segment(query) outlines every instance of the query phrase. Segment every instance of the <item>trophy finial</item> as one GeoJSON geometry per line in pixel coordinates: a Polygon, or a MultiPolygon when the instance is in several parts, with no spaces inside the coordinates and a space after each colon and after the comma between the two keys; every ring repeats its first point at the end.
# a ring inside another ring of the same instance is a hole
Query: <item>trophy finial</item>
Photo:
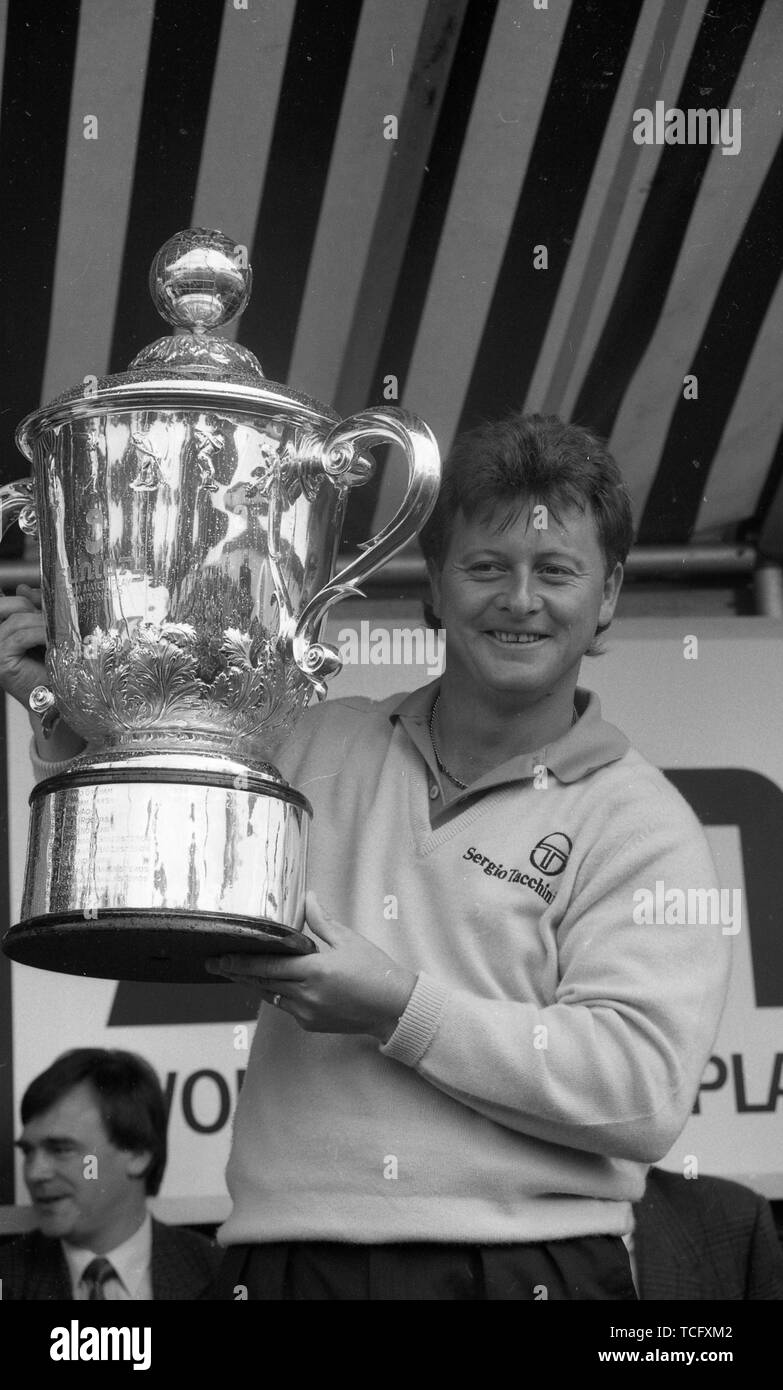
{"type": "Polygon", "coordinates": [[[161,371],[191,380],[201,378],[254,385],[265,381],[261,365],[250,350],[212,331],[236,318],[245,309],[252,288],[252,272],[247,260],[246,248],[218,230],[196,228],[179,231],[160,248],[151,265],[148,284],[156,309],[176,331],[173,336],[161,337],[141,350],[130,363],[130,370],[157,377],[161,371]]]}
{"type": "Polygon", "coordinates": [[[218,230],[195,228],[178,232],[162,246],[152,262],[149,278],[150,292],[158,312],[176,329],[187,328],[198,335],[228,323],[245,309],[252,287],[252,271],[247,261],[247,249],[218,230]]]}

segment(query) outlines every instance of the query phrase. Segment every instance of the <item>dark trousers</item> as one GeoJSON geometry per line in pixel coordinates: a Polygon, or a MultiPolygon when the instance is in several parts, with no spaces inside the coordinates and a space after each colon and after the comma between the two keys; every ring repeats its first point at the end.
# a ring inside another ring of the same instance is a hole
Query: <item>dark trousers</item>
{"type": "Polygon", "coordinates": [[[461,1244],[417,1243],[378,1245],[361,1245],[332,1242],[292,1242],[233,1246],[227,1249],[212,1297],[221,1300],[484,1300],[636,1300],[627,1250],[618,1236],[594,1236],[538,1243],[484,1246],[461,1244]]]}

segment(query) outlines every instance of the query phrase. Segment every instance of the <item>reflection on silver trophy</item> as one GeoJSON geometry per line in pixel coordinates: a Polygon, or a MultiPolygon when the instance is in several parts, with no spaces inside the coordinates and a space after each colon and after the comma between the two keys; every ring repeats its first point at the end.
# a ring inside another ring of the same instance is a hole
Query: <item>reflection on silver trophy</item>
{"type": "Polygon", "coordinates": [[[61,716],[88,744],[66,771],[37,784],[33,792],[21,921],[7,933],[2,947],[13,959],[44,968],[99,977],[170,981],[208,981],[203,960],[228,951],[307,951],[314,948],[303,930],[309,804],[270,763],[270,753],[341,664],[339,653],[319,640],[325,614],[414,536],[433,506],[439,479],[438,447],[428,426],[402,409],[373,409],[343,420],[314,400],[266,379],[253,353],[212,332],[243,311],[253,280],[242,250],[221,233],[195,229],[171,237],[153,261],[149,282],[156,307],[178,331],[139,352],[127,372],[85,383],[25,419],[16,440],[33,467],[33,478],[0,488],[1,519],[39,537],[49,685],[36,688],[29,701],[46,728],[61,716]],[[401,446],[409,474],[406,495],[397,513],[338,577],[333,576],[347,499],[373,472],[366,450],[382,442],[401,446]]]}

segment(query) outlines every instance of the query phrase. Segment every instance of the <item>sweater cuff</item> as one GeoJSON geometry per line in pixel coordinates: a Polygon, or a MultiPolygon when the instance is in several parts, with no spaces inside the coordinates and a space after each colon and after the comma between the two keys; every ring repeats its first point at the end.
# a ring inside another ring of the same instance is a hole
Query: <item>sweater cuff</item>
{"type": "Polygon", "coordinates": [[[415,986],[397,1026],[386,1043],[380,1047],[381,1053],[410,1066],[415,1066],[421,1059],[436,1034],[448,996],[448,990],[424,973],[419,972],[415,986]]]}
{"type": "Polygon", "coordinates": [[[31,737],[29,749],[29,754],[36,783],[64,772],[69,768],[74,760],[73,758],[57,761],[47,761],[40,758],[36,749],[35,738],[31,737]]]}

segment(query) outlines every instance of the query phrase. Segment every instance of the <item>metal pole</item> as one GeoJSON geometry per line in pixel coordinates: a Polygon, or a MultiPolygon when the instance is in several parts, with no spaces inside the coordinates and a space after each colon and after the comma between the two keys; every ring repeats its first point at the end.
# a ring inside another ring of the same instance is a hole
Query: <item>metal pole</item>
{"type": "MultiPolygon", "coordinates": [[[[658,576],[672,578],[699,575],[732,575],[753,572],[757,561],[756,551],[751,545],[698,545],[677,547],[659,546],[635,547],[629,554],[625,568],[628,577],[658,576]]],[[[367,587],[423,586],[427,579],[424,558],[418,552],[404,552],[394,557],[366,582],[367,587]]],[[[39,570],[36,562],[21,560],[0,561],[0,588],[10,592],[18,583],[39,584],[39,570]]],[[[770,593],[769,603],[775,602],[773,595],[780,592],[780,566],[766,564],[757,571],[757,576],[774,570],[777,577],[762,577],[758,581],[764,594],[770,593]]],[[[355,557],[352,553],[338,557],[337,570],[339,574],[355,557]]]]}
{"type": "Polygon", "coordinates": [[[763,560],[757,566],[754,572],[754,585],[757,613],[762,616],[783,621],[783,567],[779,564],[763,560]]]}

